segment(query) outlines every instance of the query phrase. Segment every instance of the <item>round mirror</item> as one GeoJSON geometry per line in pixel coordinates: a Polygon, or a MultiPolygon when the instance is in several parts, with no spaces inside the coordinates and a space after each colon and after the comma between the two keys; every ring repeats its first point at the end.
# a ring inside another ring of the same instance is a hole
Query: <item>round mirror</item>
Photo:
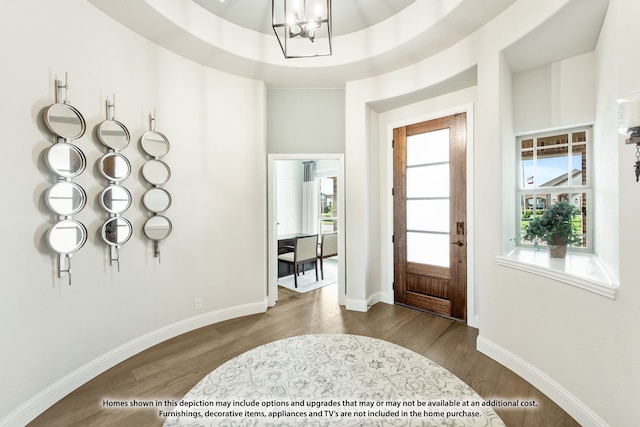
{"type": "Polygon", "coordinates": [[[161,157],[168,153],[170,147],[168,139],[162,134],[156,131],[151,131],[144,134],[141,139],[141,144],[144,151],[151,156],[155,158],[161,157]]]}
{"type": "Polygon", "coordinates": [[[165,183],[169,180],[171,173],[168,165],[160,160],[149,160],[143,165],[142,170],[142,174],[145,179],[151,184],[156,185],[161,185],[165,183]]]}
{"type": "Polygon", "coordinates": [[[75,220],[67,219],[55,224],[48,234],[48,239],[50,247],[56,252],[62,254],[69,254],[77,251],[84,245],[87,239],[87,229],[83,224],[75,220]]]}
{"type": "Polygon", "coordinates": [[[112,217],[103,224],[102,231],[102,239],[108,244],[114,246],[120,246],[128,241],[132,234],[132,226],[130,222],[124,218],[120,217],[112,217]]]}
{"type": "Polygon", "coordinates": [[[80,112],[70,105],[63,103],[55,103],[47,108],[45,115],[45,122],[50,131],[60,137],[67,139],[77,139],[82,137],[86,129],[86,124],[84,119],[80,112]]]}
{"type": "Polygon", "coordinates": [[[132,200],[131,194],[126,188],[119,185],[110,185],[103,189],[99,198],[101,206],[108,212],[114,214],[119,214],[124,212],[130,207],[132,200]]]}
{"type": "Polygon", "coordinates": [[[162,212],[168,209],[171,204],[171,197],[169,193],[165,190],[161,188],[152,188],[144,193],[142,200],[143,204],[147,210],[157,213],[162,212]]]}
{"type": "Polygon", "coordinates": [[[149,239],[154,240],[162,240],[169,236],[172,229],[172,225],[168,218],[161,216],[157,215],[148,218],[144,225],[143,230],[145,234],[149,239]]]}
{"type": "Polygon", "coordinates": [[[69,216],[79,212],[85,207],[87,198],[86,193],[82,187],[75,183],[70,181],[62,181],[55,184],[47,190],[45,198],[47,204],[50,209],[58,215],[69,216]]]}
{"type": "Polygon", "coordinates": [[[103,176],[110,181],[115,182],[119,182],[125,180],[129,175],[131,171],[131,165],[126,157],[119,153],[110,152],[106,154],[100,159],[99,168],[100,171],[103,176]]]}
{"type": "Polygon", "coordinates": [[[128,130],[121,122],[114,120],[106,120],[99,125],[98,132],[98,139],[106,146],[115,150],[120,150],[126,148],[130,141],[130,135],[128,130]]]}
{"type": "Polygon", "coordinates": [[[49,168],[55,173],[60,176],[68,178],[74,177],[81,174],[84,170],[86,166],[86,159],[83,152],[77,147],[71,144],[61,142],[53,145],[49,148],[46,154],[46,162],[49,168]]]}

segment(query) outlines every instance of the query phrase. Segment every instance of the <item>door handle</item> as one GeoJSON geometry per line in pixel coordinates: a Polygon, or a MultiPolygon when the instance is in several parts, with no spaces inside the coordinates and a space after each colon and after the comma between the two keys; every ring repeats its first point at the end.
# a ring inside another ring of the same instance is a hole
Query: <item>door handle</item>
{"type": "Polygon", "coordinates": [[[455,242],[450,243],[453,244],[455,244],[459,246],[464,246],[465,242],[463,240],[459,240],[455,242]]]}

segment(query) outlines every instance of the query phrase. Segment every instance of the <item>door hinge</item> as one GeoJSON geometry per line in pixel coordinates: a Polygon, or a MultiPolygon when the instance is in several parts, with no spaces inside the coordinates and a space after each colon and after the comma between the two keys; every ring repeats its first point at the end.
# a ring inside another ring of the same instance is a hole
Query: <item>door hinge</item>
{"type": "Polygon", "coordinates": [[[392,188],[392,192],[391,190],[392,196],[396,195],[394,193],[394,188],[392,188]]]}
{"type": "Polygon", "coordinates": [[[395,243],[395,235],[392,235],[392,243],[395,243]]]}
{"type": "Polygon", "coordinates": [[[394,142],[395,142],[392,138],[392,148],[394,148],[394,142]]]}

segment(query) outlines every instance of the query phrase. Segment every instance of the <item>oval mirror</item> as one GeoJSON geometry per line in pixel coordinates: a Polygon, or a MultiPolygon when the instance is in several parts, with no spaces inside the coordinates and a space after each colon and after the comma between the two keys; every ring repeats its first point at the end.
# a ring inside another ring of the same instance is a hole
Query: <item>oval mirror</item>
{"type": "Polygon", "coordinates": [[[170,147],[168,139],[162,134],[156,131],[151,131],[144,134],[141,139],[141,144],[144,151],[151,156],[155,158],[161,157],[168,153],[170,147]]]}
{"type": "Polygon", "coordinates": [[[69,216],[79,212],[85,207],[87,198],[86,193],[82,187],[75,183],[70,181],[62,181],[55,184],[47,190],[45,198],[47,204],[50,209],[57,214],[63,216],[69,216]]]}
{"type": "Polygon", "coordinates": [[[142,200],[143,204],[147,210],[157,213],[162,212],[168,209],[171,204],[171,197],[169,193],[165,190],[161,188],[152,188],[144,193],[142,200]]]}
{"type": "Polygon", "coordinates": [[[130,141],[130,135],[128,130],[121,122],[114,120],[107,120],[100,123],[97,134],[99,139],[106,147],[116,150],[120,150],[126,148],[130,141]]]}
{"type": "Polygon", "coordinates": [[[56,252],[62,254],[69,254],[77,251],[84,245],[87,239],[87,229],[83,224],[75,220],[67,219],[55,224],[49,232],[48,237],[48,241],[51,248],[56,252]]]}
{"type": "Polygon", "coordinates": [[[132,226],[130,222],[124,218],[120,217],[112,217],[103,224],[102,231],[102,239],[108,244],[114,246],[120,246],[128,241],[132,234],[132,226]]]}
{"type": "Polygon", "coordinates": [[[108,212],[114,214],[118,214],[122,213],[128,209],[133,201],[130,193],[126,188],[119,185],[110,185],[103,189],[99,198],[101,206],[108,212]]]}
{"type": "Polygon", "coordinates": [[[49,168],[55,173],[60,176],[68,178],[74,177],[81,174],[84,170],[86,166],[86,158],[83,152],[77,147],[71,144],[61,142],[52,145],[47,151],[45,160],[49,168]]]}
{"type": "Polygon", "coordinates": [[[85,133],[86,127],[85,120],[78,110],[68,104],[62,103],[55,103],[48,107],[45,113],[45,123],[50,131],[60,137],[67,139],[78,139],[85,133]]]}
{"type": "Polygon", "coordinates": [[[144,232],[147,237],[152,240],[162,240],[169,236],[172,229],[172,225],[168,218],[163,216],[155,215],[156,216],[149,217],[145,223],[143,229],[144,232]]]}
{"type": "Polygon", "coordinates": [[[142,168],[142,174],[145,179],[151,184],[156,185],[161,185],[165,183],[169,180],[171,173],[168,165],[162,161],[153,159],[155,160],[150,160],[145,163],[142,168]]]}
{"type": "Polygon", "coordinates": [[[119,153],[111,152],[106,154],[100,159],[99,168],[102,175],[111,182],[119,182],[125,180],[129,175],[131,171],[131,166],[127,158],[119,153]]]}

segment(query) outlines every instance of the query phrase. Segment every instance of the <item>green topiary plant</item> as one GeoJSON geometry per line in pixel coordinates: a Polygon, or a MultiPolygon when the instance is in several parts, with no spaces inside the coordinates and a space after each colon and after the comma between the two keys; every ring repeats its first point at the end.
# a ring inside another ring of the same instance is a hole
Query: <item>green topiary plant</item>
{"type": "Polygon", "coordinates": [[[547,243],[550,248],[552,257],[564,257],[566,253],[566,249],[567,245],[580,244],[582,240],[582,235],[577,233],[573,225],[573,218],[580,213],[579,209],[573,205],[567,202],[557,202],[547,208],[541,216],[537,216],[525,227],[524,232],[523,239],[533,241],[540,240],[547,243]]]}

